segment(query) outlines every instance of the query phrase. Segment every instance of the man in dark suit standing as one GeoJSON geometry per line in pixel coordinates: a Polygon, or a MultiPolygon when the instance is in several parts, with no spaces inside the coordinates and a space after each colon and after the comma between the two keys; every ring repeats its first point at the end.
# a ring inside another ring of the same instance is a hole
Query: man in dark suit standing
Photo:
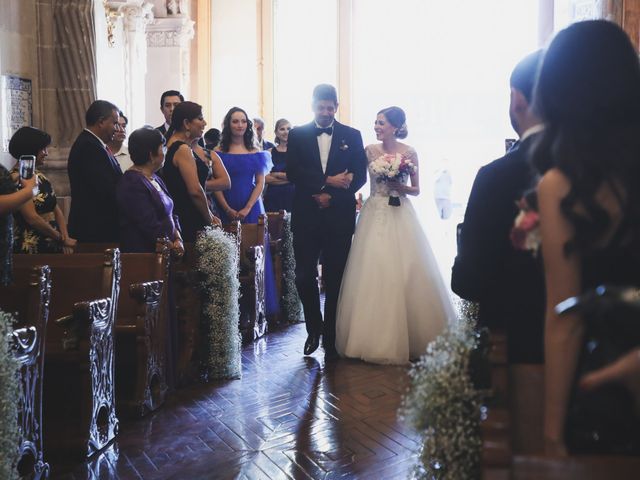
{"type": "Polygon", "coordinates": [[[165,119],[164,124],[155,128],[158,130],[166,137],[168,131],[171,123],[171,119],[174,108],[180,103],[184,102],[184,97],[178,90],[168,90],[163,93],[161,97],[161,103],[160,101],[161,111],[165,119]]]}
{"type": "Polygon", "coordinates": [[[72,197],[71,202],[68,227],[70,235],[80,242],[117,242],[119,237],[119,228],[115,195],[116,184],[122,175],[121,168],[106,144],[111,141],[118,127],[119,109],[108,101],[98,100],[91,104],[85,115],[86,127],[79,135],[71,148],[68,161],[68,172],[72,197]]]}
{"type": "Polygon", "coordinates": [[[317,349],[321,335],[326,359],[336,358],[335,339],[335,327],[338,296],[355,226],[355,193],[366,181],[367,160],[360,132],[335,121],[335,114],[338,107],[337,94],[334,86],[324,84],[314,87],[312,105],[315,118],[311,123],[293,129],[289,135],[287,155],[287,177],[296,187],[292,210],[292,226],[294,250],[296,262],[296,283],[303,306],[308,337],[304,346],[304,354],[309,355],[317,349]],[[323,322],[317,279],[317,267],[321,254],[323,259],[323,274],[326,296],[323,322]]]}
{"type": "Polygon", "coordinates": [[[541,363],[543,359],[543,328],[545,303],[544,292],[544,280],[541,262],[532,252],[516,250],[510,242],[510,231],[518,212],[517,202],[525,192],[534,186],[535,174],[528,160],[528,151],[537,134],[544,127],[529,107],[537,68],[543,54],[539,51],[526,57],[515,67],[510,80],[511,92],[509,113],[512,125],[519,137],[519,142],[503,157],[481,168],[473,184],[459,237],[458,253],[452,271],[451,289],[463,298],[479,303],[479,323],[492,329],[507,331],[509,358],[513,363],[541,363]]]}

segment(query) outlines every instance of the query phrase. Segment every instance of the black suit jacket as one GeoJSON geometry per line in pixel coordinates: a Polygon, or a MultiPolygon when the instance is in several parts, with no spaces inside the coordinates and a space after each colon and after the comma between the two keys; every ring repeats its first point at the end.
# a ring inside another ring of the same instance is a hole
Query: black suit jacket
{"type": "Polygon", "coordinates": [[[346,228],[352,233],[355,225],[355,193],[366,183],[367,160],[360,132],[352,128],[335,121],[330,150],[325,173],[323,173],[317,139],[315,122],[294,128],[289,134],[286,158],[286,170],[288,178],[296,187],[292,210],[292,228],[317,225],[321,217],[330,217],[330,221],[346,228]],[[325,186],[326,178],[346,171],[353,173],[353,181],[348,189],[343,189],[325,186]],[[322,214],[312,195],[325,192],[331,195],[330,207],[322,214]]]}
{"type": "Polygon", "coordinates": [[[479,303],[479,322],[493,329],[503,329],[507,332],[510,361],[518,363],[541,363],[543,356],[543,341],[542,337],[545,305],[544,280],[541,259],[530,252],[516,250],[512,245],[509,237],[518,209],[516,203],[534,184],[535,175],[528,161],[528,151],[534,139],[534,134],[503,157],[481,168],[473,184],[459,237],[458,253],[453,266],[451,285],[453,291],[463,298],[479,303]]]}
{"type": "Polygon", "coordinates": [[[119,237],[119,227],[115,192],[117,183],[123,173],[113,163],[104,147],[94,135],[84,129],[77,138],[70,151],[68,162],[68,172],[72,197],[68,225],[70,236],[81,242],[117,242],[119,237]]]}
{"type": "Polygon", "coordinates": [[[166,137],[167,131],[166,127],[165,129],[165,125],[164,123],[160,126],[156,127],[156,130],[160,131],[164,137],[166,137]]]}

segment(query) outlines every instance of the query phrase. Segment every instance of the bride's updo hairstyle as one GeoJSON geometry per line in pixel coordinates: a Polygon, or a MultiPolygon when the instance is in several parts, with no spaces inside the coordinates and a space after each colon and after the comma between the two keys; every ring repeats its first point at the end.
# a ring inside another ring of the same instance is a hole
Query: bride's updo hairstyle
{"type": "Polygon", "coordinates": [[[399,107],[395,106],[391,106],[380,111],[377,113],[384,115],[387,120],[392,126],[396,128],[394,134],[397,138],[402,139],[407,138],[408,132],[406,122],[406,116],[404,111],[399,107]]]}

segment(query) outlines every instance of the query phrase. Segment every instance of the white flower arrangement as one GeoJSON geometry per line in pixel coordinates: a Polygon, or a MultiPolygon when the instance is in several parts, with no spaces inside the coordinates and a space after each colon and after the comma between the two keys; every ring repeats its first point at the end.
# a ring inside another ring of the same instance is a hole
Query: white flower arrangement
{"type": "Polygon", "coordinates": [[[195,246],[197,255],[196,268],[199,275],[199,283],[201,295],[201,347],[202,377],[204,381],[219,379],[237,379],[242,377],[241,358],[241,339],[239,329],[240,310],[239,305],[240,285],[238,275],[238,267],[239,261],[236,241],[234,237],[218,228],[207,227],[197,238],[195,246]]]}
{"type": "Polygon", "coordinates": [[[291,228],[291,214],[287,213],[284,218],[281,251],[283,278],[281,305],[285,321],[292,324],[304,321],[302,304],[297,289],[295,281],[296,278],[295,273],[296,265],[293,247],[293,236],[291,228]]]}
{"type": "Polygon", "coordinates": [[[463,303],[459,307],[461,320],[447,330],[428,346],[426,352],[410,371],[411,387],[403,399],[400,409],[401,418],[423,435],[419,457],[419,462],[414,471],[414,477],[419,479],[456,480],[480,478],[480,468],[482,443],[480,433],[483,393],[475,389],[470,377],[470,358],[478,346],[478,336],[474,333],[473,309],[463,303]]]}
{"type": "Polygon", "coordinates": [[[374,160],[368,165],[371,172],[378,176],[381,181],[392,180],[399,180],[405,175],[410,175],[416,172],[416,164],[409,159],[404,157],[399,153],[394,154],[384,154],[374,160]]]}
{"type": "Polygon", "coordinates": [[[19,390],[18,375],[19,364],[15,358],[10,344],[14,319],[12,315],[0,311],[0,478],[11,480],[17,477],[15,465],[18,455],[18,443],[19,439],[18,416],[19,390]]]}

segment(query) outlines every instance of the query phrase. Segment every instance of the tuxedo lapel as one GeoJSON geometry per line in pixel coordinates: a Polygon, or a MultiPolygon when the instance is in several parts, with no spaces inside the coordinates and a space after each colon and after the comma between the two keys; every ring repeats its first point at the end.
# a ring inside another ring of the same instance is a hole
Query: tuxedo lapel
{"type": "Polygon", "coordinates": [[[331,165],[337,161],[336,157],[338,150],[342,145],[345,141],[344,134],[344,129],[342,125],[336,121],[334,121],[333,132],[329,154],[327,164],[326,172],[335,172],[335,169],[332,169],[333,165],[331,165]]]}
{"type": "Polygon", "coordinates": [[[316,167],[322,174],[322,166],[320,157],[320,153],[318,143],[317,136],[315,132],[315,123],[312,122],[309,126],[307,134],[307,147],[311,155],[312,165],[315,169],[316,167]]]}

